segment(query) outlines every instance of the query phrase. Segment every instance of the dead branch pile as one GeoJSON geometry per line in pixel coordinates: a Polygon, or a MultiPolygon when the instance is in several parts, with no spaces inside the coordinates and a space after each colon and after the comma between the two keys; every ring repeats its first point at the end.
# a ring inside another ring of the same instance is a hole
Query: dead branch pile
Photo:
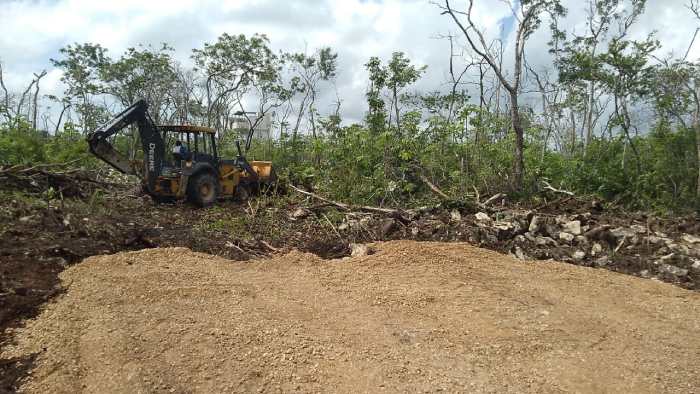
{"type": "Polygon", "coordinates": [[[47,196],[53,198],[90,198],[97,190],[111,191],[128,188],[133,185],[130,180],[110,168],[88,169],[75,166],[76,162],[52,164],[26,165],[0,166],[0,190],[13,191],[20,191],[29,194],[47,196]]]}

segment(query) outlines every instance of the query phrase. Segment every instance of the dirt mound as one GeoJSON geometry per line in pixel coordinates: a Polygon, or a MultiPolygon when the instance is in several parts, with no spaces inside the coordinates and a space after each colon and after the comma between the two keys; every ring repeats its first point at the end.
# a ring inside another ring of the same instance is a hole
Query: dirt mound
{"type": "Polygon", "coordinates": [[[600,270],[558,263],[525,262],[463,244],[422,243],[401,241],[375,244],[373,255],[327,261],[298,251],[263,261],[236,262],[179,248],[155,249],[90,258],[60,274],[68,291],[16,334],[17,343],[3,351],[3,357],[24,357],[36,353],[36,368],[21,388],[29,392],[137,392],[303,391],[356,392],[437,390],[479,392],[557,392],[561,391],[688,392],[700,386],[697,368],[700,363],[700,295],[671,285],[600,270]]]}

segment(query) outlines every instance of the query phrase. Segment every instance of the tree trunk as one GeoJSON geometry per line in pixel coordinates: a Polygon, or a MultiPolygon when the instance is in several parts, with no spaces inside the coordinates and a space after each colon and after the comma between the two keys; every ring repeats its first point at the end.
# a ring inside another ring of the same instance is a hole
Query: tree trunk
{"type": "Polygon", "coordinates": [[[321,158],[320,153],[315,149],[317,148],[316,144],[318,140],[317,132],[315,122],[315,112],[314,103],[315,105],[316,92],[314,88],[310,86],[311,93],[311,97],[309,105],[309,113],[312,131],[312,135],[315,143],[314,146],[314,163],[316,167],[320,166],[321,158]]]}
{"type": "Polygon", "coordinates": [[[396,120],[397,130],[397,134],[401,135],[400,116],[398,102],[399,99],[397,90],[396,86],[394,86],[393,91],[396,120]]]}
{"type": "Polygon", "coordinates": [[[695,132],[696,142],[697,162],[698,172],[696,184],[696,195],[695,193],[696,198],[700,199],[700,106],[697,106],[693,114],[692,121],[692,127],[695,132]]]}
{"type": "Polygon", "coordinates": [[[695,127],[696,137],[696,145],[698,164],[698,173],[696,189],[696,198],[700,199],[700,124],[696,123],[694,129],[695,127]]]}
{"type": "Polygon", "coordinates": [[[510,92],[511,110],[511,118],[513,127],[515,134],[515,164],[514,162],[513,184],[514,190],[519,192],[523,190],[524,160],[524,130],[519,112],[518,99],[517,92],[510,92]]]}
{"type": "Polygon", "coordinates": [[[295,162],[298,158],[298,153],[297,144],[298,132],[306,107],[306,102],[309,96],[308,92],[307,92],[300,105],[299,111],[293,131],[292,138],[292,145],[293,155],[295,162]]]}
{"type": "Polygon", "coordinates": [[[587,106],[586,117],[585,121],[586,127],[586,135],[584,143],[584,148],[587,148],[592,138],[593,134],[593,114],[595,102],[595,86],[593,80],[589,84],[589,98],[587,106]]]}
{"type": "Polygon", "coordinates": [[[481,167],[481,150],[479,147],[479,137],[480,131],[483,126],[484,109],[489,107],[487,107],[485,99],[485,89],[484,84],[485,72],[482,67],[481,62],[479,65],[479,88],[480,94],[479,111],[478,115],[479,117],[479,121],[475,129],[474,138],[474,147],[476,151],[477,156],[476,163],[476,171],[480,171],[481,167]]]}
{"type": "MultiPolygon", "coordinates": [[[[637,176],[641,175],[641,161],[639,153],[635,144],[630,135],[631,122],[628,111],[626,99],[625,97],[615,97],[615,110],[616,114],[621,120],[621,127],[623,131],[631,149],[635,158],[636,166],[637,176]]],[[[624,170],[624,163],[623,168],[624,170]]]]}
{"type": "Polygon", "coordinates": [[[55,135],[57,135],[59,131],[59,128],[61,124],[63,117],[66,112],[71,106],[71,104],[67,104],[63,101],[63,107],[59,115],[58,120],[55,127],[54,134],[55,135]]]}
{"type": "Polygon", "coordinates": [[[577,141],[577,135],[576,122],[575,113],[573,109],[572,109],[568,112],[570,112],[571,130],[571,140],[570,155],[572,158],[575,154],[576,147],[577,141]]]}

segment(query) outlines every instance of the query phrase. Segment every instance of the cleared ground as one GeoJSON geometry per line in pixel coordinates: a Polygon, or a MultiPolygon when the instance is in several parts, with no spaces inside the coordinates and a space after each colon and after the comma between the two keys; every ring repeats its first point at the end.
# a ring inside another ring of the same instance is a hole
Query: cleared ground
{"type": "Polygon", "coordinates": [[[27,392],[207,392],[233,391],[374,392],[380,391],[521,392],[697,392],[700,388],[700,294],[665,284],[600,270],[550,262],[524,262],[463,244],[399,242],[377,243],[374,255],[341,260],[322,260],[314,255],[295,252],[269,260],[240,263],[179,248],[156,249],[90,258],[60,274],[67,291],[16,335],[17,344],[2,350],[5,357],[38,353],[36,369],[22,387],[27,392]]]}

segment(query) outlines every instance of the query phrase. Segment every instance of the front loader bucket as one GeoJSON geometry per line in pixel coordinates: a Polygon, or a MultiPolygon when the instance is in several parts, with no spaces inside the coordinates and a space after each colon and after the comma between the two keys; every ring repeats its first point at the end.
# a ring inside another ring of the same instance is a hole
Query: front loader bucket
{"type": "Polygon", "coordinates": [[[272,166],[272,162],[268,161],[251,161],[251,165],[253,169],[257,174],[261,182],[267,182],[275,179],[270,179],[273,174],[272,166]]]}

